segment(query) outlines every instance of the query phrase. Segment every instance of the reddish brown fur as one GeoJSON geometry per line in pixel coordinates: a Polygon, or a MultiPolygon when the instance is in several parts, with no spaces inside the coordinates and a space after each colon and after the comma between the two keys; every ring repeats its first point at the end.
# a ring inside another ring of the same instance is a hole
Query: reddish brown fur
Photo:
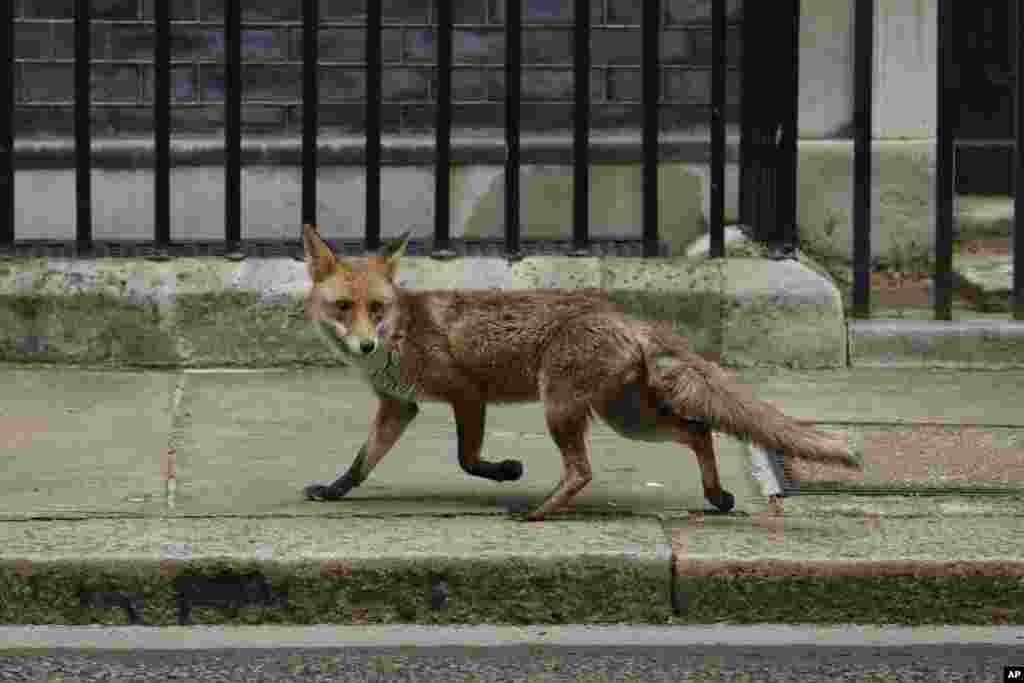
{"type": "Polygon", "coordinates": [[[514,478],[505,462],[505,474],[496,474],[500,466],[480,459],[486,403],[543,400],[548,428],[563,457],[563,478],[555,490],[527,519],[537,520],[569,503],[592,478],[586,440],[591,415],[598,414],[627,437],[648,440],[670,440],[690,446],[698,456],[706,496],[722,508],[732,507],[732,497],[720,487],[710,432],[693,429],[685,418],[705,419],[714,429],[785,451],[787,455],[859,466],[844,441],[801,425],[768,404],[755,400],[729,381],[721,369],[690,351],[685,342],[665,325],[630,318],[622,314],[600,290],[453,290],[407,291],[393,281],[404,242],[381,255],[360,259],[337,260],[310,225],[303,229],[307,260],[313,284],[306,305],[308,315],[327,331],[328,341],[358,365],[364,361],[349,338],[370,339],[398,355],[400,384],[416,387],[413,399],[376,390],[381,403],[368,444],[349,475],[328,487],[315,487],[317,496],[337,497],[359,483],[392,446],[415,413],[409,401],[434,400],[452,404],[459,436],[459,461],[467,472],[496,479],[514,478]],[[343,313],[336,304],[339,298],[353,303],[343,313]]]}

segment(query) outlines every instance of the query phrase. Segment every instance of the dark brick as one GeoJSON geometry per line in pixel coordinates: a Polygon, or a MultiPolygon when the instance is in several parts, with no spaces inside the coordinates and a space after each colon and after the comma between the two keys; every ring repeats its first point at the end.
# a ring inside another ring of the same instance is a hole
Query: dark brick
{"type": "Polygon", "coordinates": [[[171,109],[171,123],[174,130],[190,134],[208,133],[224,129],[224,107],[219,105],[212,106],[186,107],[175,107],[171,109]]]}
{"type": "Polygon", "coordinates": [[[91,67],[91,100],[102,102],[107,101],[137,101],[140,96],[140,86],[138,70],[134,65],[126,65],[96,64],[91,67]]]}
{"type": "Polygon", "coordinates": [[[402,61],[436,63],[436,50],[434,38],[434,31],[430,29],[409,29],[404,32],[402,57],[402,61]]]}
{"type": "MultiPolygon", "coordinates": [[[[572,23],[574,16],[574,3],[569,0],[522,0],[523,14],[523,21],[533,23],[572,23]]],[[[503,22],[505,15],[505,0],[493,0],[492,21],[503,22]]],[[[595,24],[603,21],[601,0],[592,0],[591,5],[591,22],[595,24]]]]}
{"type": "Polygon", "coordinates": [[[71,107],[16,107],[14,114],[15,133],[19,136],[32,137],[40,135],[60,135],[67,136],[72,134],[74,129],[74,121],[71,107]]]}
{"type": "Polygon", "coordinates": [[[382,98],[386,100],[400,100],[405,101],[413,99],[425,99],[428,94],[428,84],[430,80],[430,72],[425,69],[417,70],[396,68],[385,70],[383,75],[382,92],[382,98]]]}
{"type": "Polygon", "coordinates": [[[574,36],[570,30],[562,29],[525,29],[522,38],[522,59],[525,64],[570,64],[573,58],[574,42],[574,36]]]}
{"type": "Polygon", "coordinates": [[[50,101],[71,100],[73,96],[73,66],[69,64],[23,64],[20,71],[21,77],[20,91],[24,99],[31,101],[50,101]]]}
{"type": "MultiPolygon", "coordinates": [[[[285,2],[278,0],[247,0],[241,3],[242,22],[295,21],[301,20],[301,3],[296,0],[289,0],[285,2]]],[[[224,21],[225,0],[202,0],[200,18],[205,21],[224,21]]]]}
{"type": "Polygon", "coordinates": [[[639,69],[614,68],[609,71],[608,88],[608,99],[615,102],[626,100],[640,101],[642,97],[642,75],[639,69]]]}
{"type": "Polygon", "coordinates": [[[609,129],[638,128],[642,126],[643,106],[636,104],[609,104],[593,107],[591,115],[591,125],[594,130],[609,129]]]}
{"type": "Polygon", "coordinates": [[[221,38],[222,32],[216,29],[188,26],[172,25],[171,34],[171,58],[175,60],[210,60],[223,58],[223,50],[221,38]]]}
{"type": "Polygon", "coordinates": [[[106,57],[113,59],[141,59],[152,60],[154,56],[154,32],[152,26],[120,26],[103,25],[95,27],[94,40],[97,44],[106,44],[106,57]]]}
{"type": "Polygon", "coordinates": [[[457,128],[480,129],[487,129],[502,128],[504,124],[504,105],[500,103],[472,103],[470,104],[460,104],[453,107],[453,127],[457,128]]]}
{"type": "Polygon", "coordinates": [[[270,105],[242,105],[242,135],[273,133],[278,133],[284,128],[285,116],[286,112],[282,107],[270,105]]]}
{"type": "Polygon", "coordinates": [[[573,72],[568,69],[537,69],[528,71],[528,76],[524,78],[522,88],[522,100],[545,100],[549,99],[564,100],[571,99],[573,92],[573,72]]]}
{"type": "Polygon", "coordinates": [[[675,102],[709,104],[711,100],[711,71],[703,70],[674,69],[666,72],[665,77],[665,90],[664,95],[666,100],[675,102]]]}
{"type": "MultiPolygon", "coordinates": [[[[363,130],[365,115],[365,105],[356,103],[346,104],[329,103],[331,104],[322,104],[319,108],[318,115],[321,132],[330,131],[345,133],[355,133],[363,130]]],[[[292,123],[297,130],[301,129],[302,113],[303,109],[301,105],[291,109],[292,123]]]]}
{"type": "Polygon", "coordinates": [[[463,24],[467,23],[480,24],[487,22],[487,11],[486,2],[479,0],[451,0],[453,3],[453,19],[455,24],[463,24]]]}
{"type": "Polygon", "coordinates": [[[92,17],[102,19],[136,19],[140,17],[140,9],[139,0],[92,0],[91,5],[92,17]]]}
{"type": "Polygon", "coordinates": [[[639,25],[642,20],[642,3],[635,0],[607,0],[608,8],[608,15],[605,19],[606,22],[612,24],[634,24],[639,25]]]}
{"type": "Polygon", "coordinates": [[[14,53],[15,59],[32,58],[47,58],[53,56],[52,24],[48,22],[16,22],[14,26],[14,53]]]}
{"type": "MultiPolygon", "coordinates": [[[[318,47],[320,60],[354,61],[355,62],[365,60],[365,30],[354,28],[325,28],[320,31],[318,39],[318,47]]],[[[301,57],[303,46],[301,32],[298,32],[298,39],[296,44],[295,57],[301,57]]]]}
{"type": "Polygon", "coordinates": [[[428,23],[432,21],[431,10],[434,0],[383,0],[383,18],[384,22],[405,23],[428,23]]]}
{"type": "Polygon", "coordinates": [[[524,103],[520,109],[522,130],[533,132],[571,129],[573,125],[573,105],[569,103],[524,103]]]}
{"type": "Polygon", "coordinates": [[[660,43],[660,59],[663,64],[682,64],[692,62],[694,58],[695,47],[690,32],[682,30],[670,30],[662,32],[660,43]]]}
{"type": "MultiPolygon", "coordinates": [[[[172,102],[193,102],[197,100],[198,94],[198,86],[195,79],[194,68],[190,66],[174,66],[171,70],[171,96],[172,102]]],[[[142,65],[143,89],[143,100],[149,104],[153,101],[155,89],[154,72],[152,65],[142,65]]]]}
{"type": "Polygon", "coordinates": [[[505,58],[504,34],[499,30],[464,31],[458,30],[453,32],[453,62],[458,63],[503,63],[505,58]]]}
{"type": "MultiPolygon", "coordinates": [[[[711,0],[663,0],[664,21],[669,24],[679,24],[711,21],[711,0]]],[[[727,0],[726,5],[727,21],[735,21],[742,18],[742,12],[743,0],[727,0]]]]}
{"type": "Polygon", "coordinates": [[[53,57],[59,59],[69,59],[74,57],[74,34],[73,25],[69,23],[55,23],[53,26],[53,57]]]}
{"type": "Polygon", "coordinates": [[[452,91],[454,100],[480,100],[487,99],[489,90],[490,70],[468,69],[454,69],[452,76],[452,91]]]}
{"type": "Polygon", "coordinates": [[[243,97],[247,99],[272,100],[293,100],[299,97],[301,92],[302,80],[301,66],[277,66],[253,64],[242,64],[242,73],[243,97]]]}
{"type": "Polygon", "coordinates": [[[95,136],[116,136],[122,134],[134,134],[153,133],[153,112],[151,107],[102,107],[91,110],[91,130],[95,136]]]}
{"type": "Polygon", "coordinates": [[[319,81],[320,100],[325,102],[334,101],[356,100],[365,97],[366,91],[366,85],[365,72],[359,69],[335,67],[321,67],[319,81]]]}
{"type": "Polygon", "coordinates": [[[74,19],[74,4],[68,0],[25,0],[23,16],[27,18],[41,18],[74,19]]]}
{"type": "Polygon", "coordinates": [[[639,65],[641,61],[641,31],[637,29],[595,29],[592,33],[592,63],[597,64],[620,64],[639,65]]]}
{"type": "Polygon", "coordinates": [[[322,20],[360,22],[365,21],[365,0],[320,0],[320,16],[322,20]]]}
{"type": "MultiPolygon", "coordinates": [[[[403,61],[405,60],[405,35],[407,31],[404,29],[385,28],[382,32],[383,33],[381,41],[382,60],[385,64],[403,61]]],[[[362,30],[359,34],[363,35],[362,30]]]]}
{"type": "MultiPolygon", "coordinates": [[[[198,0],[159,0],[160,1],[170,2],[170,16],[172,21],[179,20],[193,21],[199,18],[198,9],[198,0]]],[[[151,20],[154,16],[154,4],[157,0],[142,0],[142,18],[151,20]]]]}

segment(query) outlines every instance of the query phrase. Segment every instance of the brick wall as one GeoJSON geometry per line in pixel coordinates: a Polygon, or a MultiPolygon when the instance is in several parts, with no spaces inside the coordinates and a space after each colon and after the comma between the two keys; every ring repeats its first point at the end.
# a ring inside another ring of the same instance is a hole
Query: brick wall
{"type": "MultiPolygon", "coordinates": [[[[161,0],[93,0],[92,122],[97,136],[152,133],[153,59],[153,3],[161,0]]],[[[301,129],[301,0],[242,0],[243,132],[247,134],[298,134],[301,129]]],[[[3,0],[15,2],[16,128],[18,136],[70,135],[73,130],[73,0],[3,0]]],[[[175,135],[215,132],[223,126],[224,0],[165,0],[172,4],[172,124],[175,135]]],[[[436,81],[433,0],[385,0],[384,9],[383,60],[383,116],[385,132],[413,132],[432,128],[436,81]]],[[[503,127],[504,51],[503,0],[455,0],[453,95],[455,103],[453,125],[459,130],[503,127]]],[[[522,126],[525,131],[572,127],[572,0],[524,0],[522,126]]],[[[600,129],[639,128],[641,118],[640,0],[592,0],[592,68],[593,128],[600,129]]],[[[663,130],[676,130],[707,121],[710,98],[710,0],[663,0],[662,61],[663,130]]],[[[320,119],[323,132],[359,133],[363,126],[365,0],[320,0],[320,119]]],[[[729,0],[727,120],[738,121],[741,0],[729,0]]]]}

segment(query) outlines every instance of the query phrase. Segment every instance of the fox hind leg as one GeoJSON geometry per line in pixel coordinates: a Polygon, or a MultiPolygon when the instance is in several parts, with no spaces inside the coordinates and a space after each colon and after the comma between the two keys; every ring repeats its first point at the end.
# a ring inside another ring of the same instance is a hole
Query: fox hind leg
{"type": "Polygon", "coordinates": [[[670,404],[659,397],[654,390],[635,378],[631,378],[621,388],[595,408],[604,421],[622,436],[634,440],[654,442],[673,441],[690,447],[696,455],[700,469],[705,499],[720,511],[726,512],[732,509],[735,503],[733,495],[722,488],[718,472],[711,431],[706,422],[698,418],[675,415],[670,404]]]}
{"type": "Polygon", "coordinates": [[[458,457],[460,467],[468,474],[500,482],[517,480],[522,477],[523,469],[522,463],[518,460],[508,459],[501,462],[491,462],[480,458],[484,434],[486,404],[481,400],[460,400],[452,403],[456,421],[458,457]]]}

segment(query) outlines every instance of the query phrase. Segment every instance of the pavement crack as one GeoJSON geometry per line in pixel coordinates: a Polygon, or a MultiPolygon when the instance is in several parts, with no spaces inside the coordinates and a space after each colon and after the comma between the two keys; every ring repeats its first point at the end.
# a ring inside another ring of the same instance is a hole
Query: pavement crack
{"type": "Polygon", "coordinates": [[[171,423],[168,438],[167,447],[161,457],[160,470],[164,488],[165,501],[168,509],[172,511],[176,507],[177,473],[178,457],[185,444],[185,431],[188,418],[190,414],[185,405],[185,389],[188,381],[186,373],[181,373],[178,378],[173,392],[171,406],[171,423]]]}

